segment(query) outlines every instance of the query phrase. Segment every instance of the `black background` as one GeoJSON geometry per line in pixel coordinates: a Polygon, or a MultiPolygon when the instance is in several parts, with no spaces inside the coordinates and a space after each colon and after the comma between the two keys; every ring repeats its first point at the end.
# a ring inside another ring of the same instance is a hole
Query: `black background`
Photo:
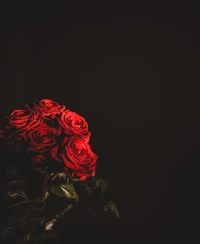
{"type": "Polygon", "coordinates": [[[67,1],[66,5],[47,1],[40,4],[15,1],[9,1],[4,11],[4,28],[1,32],[1,60],[2,64],[1,95],[1,117],[16,109],[36,99],[49,98],[66,105],[87,119],[92,133],[91,143],[93,149],[99,156],[99,161],[106,165],[106,175],[109,179],[118,200],[124,226],[129,240],[147,243],[151,240],[157,240],[161,243],[180,243],[184,240],[188,243],[197,243],[198,222],[197,205],[199,179],[198,171],[193,168],[199,161],[199,93],[198,87],[199,79],[199,15],[197,6],[178,5],[174,2],[171,6],[167,1],[153,4],[151,1],[134,4],[102,3],[97,4],[95,0],[90,4],[67,1]]]}

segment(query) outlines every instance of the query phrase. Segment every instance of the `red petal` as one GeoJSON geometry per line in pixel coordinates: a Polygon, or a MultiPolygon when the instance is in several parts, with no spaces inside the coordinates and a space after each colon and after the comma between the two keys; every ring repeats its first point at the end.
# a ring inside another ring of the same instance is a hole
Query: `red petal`
{"type": "Polygon", "coordinates": [[[53,148],[52,148],[50,153],[51,155],[55,160],[60,162],[60,160],[57,155],[58,155],[58,153],[59,145],[57,145],[53,148]]]}

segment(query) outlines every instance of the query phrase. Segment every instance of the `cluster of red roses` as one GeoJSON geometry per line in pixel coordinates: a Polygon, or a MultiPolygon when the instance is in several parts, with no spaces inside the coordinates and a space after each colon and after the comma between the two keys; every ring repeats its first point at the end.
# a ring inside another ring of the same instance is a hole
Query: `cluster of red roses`
{"type": "Polygon", "coordinates": [[[98,157],[91,149],[89,142],[91,134],[88,130],[88,124],[85,119],[76,113],[69,110],[63,105],[48,99],[42,99],[42,100],[34,102],[30,105],[26,105],[25,109],[14,110],[7,118],[8,123],[5,129],[0,131],[0,137],[8,139],[10,144],[17,140],[23,140],[26,144],[28,153],[31,153],[33,163],[41,163],[46,160],[46,155],[50,155],[55,160],[59,162],[63,162],[65,166],[64,169],[69,177],[76,178],[80,180],[84,180],[88,177],[94,176],[96,169],[96,162],[98,157]]]}

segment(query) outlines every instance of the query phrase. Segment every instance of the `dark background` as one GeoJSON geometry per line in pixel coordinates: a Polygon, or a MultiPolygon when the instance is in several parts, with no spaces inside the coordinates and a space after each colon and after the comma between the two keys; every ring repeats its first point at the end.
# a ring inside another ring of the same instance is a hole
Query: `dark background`
{"type": "Polygon", "coordinates": [[[117,197],[123,223],[128,240],[147,243],[152,240],[162,243],[197,243],[199,226],[198,212],[199,174],[194,167],[199,161],[199,93],[198,87],[199,79],[200,38],[199,33],[199,15],[197,6],[179,5],[174,2],[172,6],[167,2],[153,4],[151,1],[134,4],[119,4],[115,2],[111,4],[91,4],[72,2],[65,5],[53,2],[27,4],[26,2],[8,1],[4,13],[4,27],[1,32],[1,63],[2,74],[1,85],[1,117],[16,109],[36,99],[47,98],[66,104],[69,109],[75,111],[87,119],[92,133],[91,143],[93,149],[99,156],[99,161],[106,166],[105,175],[109,180],[117,197]]]}

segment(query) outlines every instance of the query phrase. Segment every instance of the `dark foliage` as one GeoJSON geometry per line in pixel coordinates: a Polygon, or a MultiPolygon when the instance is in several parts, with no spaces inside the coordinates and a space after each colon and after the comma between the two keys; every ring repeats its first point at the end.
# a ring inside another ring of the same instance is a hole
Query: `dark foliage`
{"type": "Polygon", "coordinates": [[[31,165],[26,155],[18,153],[11,153],[1,158],[1,164],[0,208],[0,243],[16,243],[20,244],[27,243],[33,244],[40,243],[78,243],[82,242],[93,243],[102,243],[102,241],[117,242],[124,242],[123,231],[120,223],[119,212],[115,204],[115,200],[111,190],[107,182],[98,175],[98,170],[96,176],[82,182],[77,181],[73,182],[66,177],[65,173],[58,173],[52,176],[43,174],[31,170],[31,165]]]}

